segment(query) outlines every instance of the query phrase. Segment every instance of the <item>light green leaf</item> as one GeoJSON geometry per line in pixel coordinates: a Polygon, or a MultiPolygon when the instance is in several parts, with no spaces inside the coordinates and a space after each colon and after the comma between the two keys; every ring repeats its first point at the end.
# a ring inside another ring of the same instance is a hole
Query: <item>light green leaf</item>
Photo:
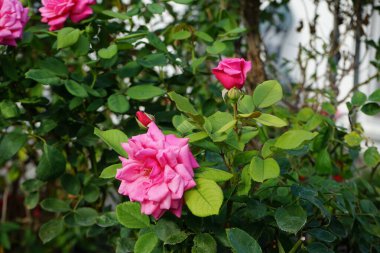
{"type": "Polygon", "coordinates": [[[188,138],[189,138],[189,143],[191,143],[199,141],[204,139],[208,137],[208,134],[206,132],[202,131],[203,132],[199,132],[191,134],[185,137],[188,138]]]}
{"type": "Polygon", "coordinates": [[[283,134],[277,139],[275,145],[273,146],[283,149],[288,150],[297,148],[306,141],[312,140],[314,137],[318,135],[319,134],[315,132],[315,133],[303,130],[289,130],[283,134]]]}
{"type": "Polygon", "coordinates": [[[158,239],[154,232],[147,232],[149,233],[144,234],[138,238],[134,247],[134,252],[137,253],[150,253],[155,249],[158,242],[158,239]]]}
{"type": "Polygon", "coordinates": [[[250,172],[250,167],[249,165],[245,165],[241,173],[240,180],[237,187],[237,195],[240,196],[247,196],[250,190],[251,190],[251,186],[252,182],[250,172]]]}
{"type": "Polygon", "coordinates": [[[79,29],[75,29],[71,27],[66,27],[58,31],[57,38],[57,48],[59,49],[68,47],[75,44],[78,40],[81,32],[80,31],[79,29]]]}
{"type": "Polygon", "coordinates": [[[195,0],[172,0],[175,2],[181,4],[187,4],[185,5],[190,4],[195,0]]]}
{"type": "Polygon", "coordinates": [[[196,31],[195,34],[197,37],[207,42],[213,42],[213,38],[208,34],[204,32],[200,31],[196,31]]]}
{"type": "Polygon", "coordinates": [[[380,102],[380,89],[375,90],[371,95],[370,95],[368,99],[369,101],[380,102]]]}
{"type": "Polygon", "coordinates": [[[44,244],[50,241],[56,237],[63,232],[64,228],[64,224],[62,220],[60,219],[55,219],[51,220],[41,226],[39,232],[39,236],[43,243],[44,244]]]}
{"type": "Polygon", "coordinates": [[[124,157],[128,156],[125,150],[122,148],[121,143],[123,143],[128,142],[128,138],[122,131],[115,129],[111,130],[103,131],[97,128],[94,129],[94,134],[101,138],[105,143],[119,154],[124,157]]]}
{"type": "Polygon", "coordinates": [[[114,57],[117,53],[118,52],[118,48],[116,44],[111,44],[109,47],[100,49],[98,52],[99,57],[103,59],[110,59],[114,57]]]}
{"type": "Polygon", "coordinates": [[[305,224],[306,223],[307,215],[306,213],[301,206],[295,205],[290,205],[292,206],[278,208],[275,213],[275,218],[276,222],[280,229],[287,232],[296,234],[305,224]]]}
{"type": "Polygon", "coordinates": [[[189,99],[176,93],[173,91],[171,92],[169,92],[168,95],[172,101],[174,101],[176,104],[177,109],[182,112],[191,114],[192,115],[199,115],[199,113],[195,110],[194,106],[190,103],[189,99]]]}
{"type": "Polygon", "coordinates": [[[367,98],[366,94],[362,93],[364,92],[357,91],[356,92],[355,91],[351,100],[351,103],[355,106],[362,106],[365,102],[367,98]]]}
{"type": "Polygon", "coordinates": [[[223,52],[227,47],[223,42],[219,41],[215,41],[212,45],[213,46],[208,46],[206,49],[209,54],[219,54],[223,52]]]}
{"type": "Polygon", "coordinates": [[[370,167],[374,167],[378,164],[380,163],[380,155],[376,147],[369,147],[364,153],[364,162],[370,167]]]}
{"type": "Polygon", "coordinates": [[[280,127],[282,127],[287,126],[287,122],[273,115],[262,113],[261,114],[258,118],[254,118],[257,122],[267,126],[280,127]]]}
{"type": "Polygon", "coordinates": [[[162,96],[164,93],[165,95],[165,90],[162,89],[156,86],[150,85],[136,85],[138,86],[133,86],[128,89],[127,91],[127,95],[131,98],[137,100],[146,100],[151,99],[155,97],[162,96]]]}
{"type": "Polygon", "coordinates": [[[196,187],[192,189],[185,192],[185,200],[186,204],[192,213],[196,216],[201,217],[205,217],[219,214],[220,208],[222,204],[223,200],[223,193],[221,189],[214,181],[201,178],[199,178],[195,180],[196,182],[196,187]]]}
{"type": "Polygon", "coordinates": [[[112,10],[105,10],[101,12],[103,13],[101,14],[103,14],[110,17],[119,19],[124,20],[126,20],[130,18],[129,16],[121,13],[110,11],[112,10]]]}
{"type": "Polygon", "coordinates": [[[202,167],[195,170],[195,177],[197,178],[201,178],[208,179],[212,180],[216,182],[222,182],[227,181],[233,177],[233,176],[231,173],[218,169],[203,167],[202,167]]]}
{"type": "Polygon", "coordinates": [[[230,229],[226,229],[227,238],[230,243],[234,253],[262,253],[262,250],[260,246],[254,238],[244,231],[238,228],[232,228],[230,229]]]}
{"type": "Polygon", "coordinates": [[[86,90],[83,86],[72,80],[68,80],[65,84],[65,86],[68,92],[74,96],[83,98],[88,97],[88,94],[86,90]]]}
{"type": "Polygon", "coordinates": [[[255,107],[253,100],[253,97],[249,95],[244,95],[238,102],[238,111],[243,114],[250,114],[254,111],[255,107]]]}
{"type": "Polygon", "coordinates": [[[64,173],[66,166],[66,162],[65,158],[60,151],[60,150],[52,146],[45,144],[44,145],[43,150],[43,154],[38,165],[36,170],[37,178],[43,181],[46,181],[54,179],[58,177],[64,173]]]}
{"type": "Polygon", "coordinates": [[[268,107],[276,103],[282,99],[283,94],[281,85],[275,80],[270,80],[262,83],[258,85],[254,91],[253,96],[253,101],[256,106],[260,108],[263,108],[268,107]]]}
{"type": "Polygon", "coordinates": [[[116,209],[116,213],[118,221],[124,226],[128,228],[142,228],[149,227],[150,225],[150,221],[148,216],[144,214],[141,213],[141,208],[139,203],[135,202],[125,202],[118,205],[117,205],[116,209]]]}
{"type": "Polygon", "coordinates": [[[107,98],[107,104],[110,110],[116,113],[125,113],[130,109],[130,105],[128,100],[127,97],[121,94],[113,94],[107,98]]]}
{"type": "Polygon", "coordinates": [[[191,35],[192,34],[188,31],[185,30],[176,32],[172,35],[172,39],[175,40],[183,40],[189,38],[191,35]]]}
{"type": "Polygon", "coordinates": [[[37,206],[39,200],[39,196],[40,196],[39,192],[32,192],[28,194],[27,194],[24,200],[24,204],[28,210],[33,209],[37,206]]]}
{"type": "Polygon", "coordinates": [[[358,132],[354,131],[352,131],[344,136],[344,141],[349,145],[347,146],[354,147],[359,146],[361,142],[363,139],[358,132]]]}
{"type": "Polygon", "coordinates": [[[162,14],[164,12],[165,8],[160,4],[157,3],[147,4],[147,9],[153,14],[162,14]]]}
{"type": "Polygon", "coordinates": [[[256,156],[251,160],[250,167],[250,174],[253,180],[258,182],[262,182],[267,179],[274,178],[278,177],[280,174],[280,169],[278,164],[273,158],[269,158],[264,160],[256,156]]]}
{"type": "Polygon", "coordinates": [[[113,178],[116,176],[117,169],[118,169],[122,168],[122,164],[116,164],[109,166],[102,171],[100,176],[98,177],[106,179],[113,178]]]}

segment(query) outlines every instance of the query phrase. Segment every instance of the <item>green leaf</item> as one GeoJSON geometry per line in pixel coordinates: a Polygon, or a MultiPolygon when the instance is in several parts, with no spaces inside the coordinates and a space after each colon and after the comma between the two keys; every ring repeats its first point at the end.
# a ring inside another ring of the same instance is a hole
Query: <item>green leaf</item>
{"type": "Polygon", "coordinates": [[[195,0],[172,0],[175,2],[181,4],[187,4],[185,5],[190,4],[195,0]]]}
{"type": "Polygon", "coordinates": [[[193,115],[199,115],[199,113],[195,110],[194,106],[190,103],[189,99],[176,93],[173,91],[171,92],[169,92],[168,95],[172,101],[176,102],[176,106],[179,111],[193,115]]]}
{"type": "Polygon", "coordinates": [[[141,208],[139,203],[135,202],[125,202],[118,205],[117,205],[116,209],[116,213],[118,221],[124,226],[128,228],[142,228],[149,227],[150,225],[150,221],[148,216],[144,214],[141,213],[141,208]]]}
{"type": "Polygon", "coordinates": [[[196,31],[195,34],[196,36],[202,40],[206,41],[207,42],[213,42],[213,38],[208,34],[204,32],[200,31],[196,31]]]}
{"type": "Polygon", "coordinates": [[[90,47],[90,41],[87,35],[85,35],[81,34],[79,38],[77,43],[72,47],[73,50],[75,55],[78,56],[84,56],[88,54],[90,47]]]}
{"type": "Polygon", "coordinates": [[[157,244],[158,244],[158,239],[154,232],[151,232],[144,234],[138,238],[134,247],[134,252],[137,253],[150,253],[155,249],[157,244]]]}
{"type": "Polygon", "coordinates": [[[110,17],[119,19],[124,20],[126,20],[130,18],[129,16],[121,13],[110,11],[112,10],[105,10],[101,12],[103,13],[101,14],[103,14],[110,17]]]}
{"type": "Polygon", "coordinates": [[[212,45],[213,46],[208,46],[206,49],[209,54],[219,54],[223,52],[227,47],[224,43],[219,41],[215,41],[212,45]]]}
{"type": "Polygon", "coordinates": [[[250,190],[251,190],[251,186],[252,182],[250,172],[250,166],[248,165],[246,165],[243,169],[241,173],[240,180],[237,187],[237,195],[240,196],[247,196],[250,190]]]}
{"type": "Polygon", "coordinates": [[[147,38],[150,44],[155,47],[155,48],[164,52],[167,52],[167,49],[165,43],[163,43],[159,37],[154,33],[148,33],[147,38]]]}
{"type": "Polygon", "coordinates": [[[3,100],[0,104],[0,111],[2,116],[6,119],[13,118],[19,116],[20,111],[16,104],[16,103],[13,102],[9,100],[3,100]]]}
{"type": "Polygon", "coordinates": [[[324,149],[318,152],[316,159],[315,170],[320,174],[331,174],[333,168],[329,152],[328,152],[327,148],[324,149]]]}
{"type": "Polygon", "coordinates": [[[264,144],[262,147],[261,154],[263,158],[266,158],[272,155],[273,154],[272,147],[274,146],[275,140],[273,139],[268,139],[264,144]]]}
{"type": "Polygon", "coordinates": [[[320,252],[327,253],[334,253],[334,251],[333,251],[326,246],[322,243],[318,242],[313,242],[307,246],[307,251],[310,253],[322,253],[320,252]]]}
{"type": "Polygon", "coordinates": [[[80,191],[81,187],[80,181],[77,176],[76,176],[69,174],[63,174],[61,178],[61,184],[64,190],[70,194],[74,195],[78,195],[80,191]]]}
{"type": "Polygon", "coordinates": [[[114,150],[120,155],[124,157],[128,156],[125,150],[122,148],[121,143],[125,143],[128,142],[128,138],[122,131],[115,129],[111,130],[103,131],[97,128],[94,129],[94,134],[98,136],[100,138],[110,147],[114,150]]]}
{"type": "Polygon", "coordinates": [[[52,72],[48,70],[42,69],[30,69],[29,71],[25,73],[25,77],[28,79],[31,79],[39,83],[46,85],[59,85],[60,83],[61,82],[59,77],[58,77],[52,72]]]}
{"type": "Polygon", "coordinates": [[[199,132],[191,134],[185,137],[188,138],[189,138],[189,143],[191,143],[199,141],[204,139],[208,137],[208,134],[207,133],[202,131],[203,132],[199,132]]]}
{"type": "Polygon", "coordinates": [[[109,47],[100,49],[98,52],[99,57],[103,59],[110,59],[114,57],[117,53],[118,52],[118,48],[116,44],[111,44],[109,47]]]}
{"type": "Polygon", "coordinates": [[[162,14],[164,12],[165,8],[160,4],[157,3],[147,4],[147,9],[153,14],[162,14]]]}
{"type": "Polygon", "coordinates": [[[41,181],[36,179],[29,179],[25,181],[24,181],[21,186],[21,189],[26,192],[34,192],[39,190],[44,184],[45,183],[41,181]]]}
{"type": "Polygon", "coordinates": [[[57,49],[65,48],[75,44],[78,40],[81,32],[80,31],[79,29],[75,29],[71,27],[66,27],[58,31],[57,38],[57,49]]]}
{"type": "Polygon", "coordinates": [[[380,155],[376,147],[369,147],[364,153],[364,162],[370,167],[374,167],[378,164],[380,163],[380,155]]]}
{"type": "Polygon", "coordinates": [[[175,244],[183,242],[188,236],[185,232],[180,230],[177,224],[172,221],[168,221],[161,218],[153,228],[158,238],[166,244],[175,245],[175,244]]]}
{"type": "Polygon", "coordinates": [[[314,237],[315,238],[321,241],[327,242],[330,243],[334,242],[337,238],[334,234],[326,230],[318,228],[314,228],[307,231],[307,233],[314,237]]]}
{"type": "Polygon", "coordinates": [[[99,187],[94,185],[95,184],[89,184],[91,185],[86,185],[83,190],[83,199],[88,202],[91,203],[95,202],[99,197],[100,196],[100,192],[99,187]]]}
{"type": "Polygon", "coordinates": [[[253,180],[257,182],[262,182],[267,179],[274,178],[278,177],[280,174],[280,169],[278,163],[272,158],[268,158],[264,160],[256,156],[251,160],[250,167],[250,174],[253,180]]]}
{"type": "Polygon", "coordinates": [[[27,135],[24,134],[19,131],[14,131],[12,132],[7,134],[1,139],[0,144],[0,165],[6,161],[10,159],[24,146],[27,141],[27,135]]]}
{"type": "Polygon", "coordinates": [[[203,234],[198,234],[194,237],[193,242],[194,240],[194,244],[191,251],[193,253],[216,253],[217,251],[217,245],[215,240],[210,234],[206,233],[201,233],[203,234]]]}
{"type": "Polygon", "coordinates": [[[223,200],[223,193],[221,189],[214,181],[201,178],[199,178],[195,180],[196,182],[196,187],[192,189],[185,192],[185,200],[186,204],[190,210],[195,216],[202,217],[210,216],[219,214],[220,208],[222,204],[223,200]]]}
{"type": "Polygon", "coordinates": [[[110,96],[109,96],[107,100],[107,104],[110,110],[116,113],[123,113],[127,112],[130,108],[130,106],[129,102],[125,96],[121,94],[114,94],[110,96]]]}
{"type": "Polygon", "coordinates": [[[64,224],[62,220],[60,219],[54,219],[52,220],[51,220],[41,226],[39,232],[39,236],[43,243],[44,244],[50,241],[55,238],[64,231],[64,224]]]}
{"type": "Polygon", "coordinates": [[[351,103],[355,106],[362,106],[366,101],[367,97],[363,92],[357,91],[353,94],[352,100],[351,98],[351,103]]]}
{"type": "Polygon", "coordinates": [[[379,113],[380,113],[380,105],[377,103],[368,103],[364,105],[361,109],[362,112],[370,116],[373,116],[379,113]]]}
{"type": "Polygon", "coordinates": [[[244,95],[238,102],[238,111],[243,114],[250,114],[254,111],[255,107],[253,100],[253,97],[249,95],[244,95]]]}
{"type": "Polygon", "coordinates": [[[74,217],[75,223],[80,226],[91,226],[95,224],[98,216],[98,214],[96,210],[92,208],[87,207],[83,207],[76,210],[75,209],[74,217]]]}
{"type": "Polygon", "coordinates": [[[275,218],[276,222],[280,229],[287,232],[296,234],[305,224],[307,219],[307,215],[306,213],[301,206],[295,205],[290,205],[292,206],[278,208],[275,213],[275,218]]]}
{"type": "Polygon", "coordinates": [[[164,93],[165,95],[165,90],[162,89],[156,86],[150,85],[136,85],[138,86],[133,86],[128,89],[127,91],[127,95],[131,98],[137,100],[146,100],[151,99],[155,97],[162,96],[164,93]]]}
{"type": "Polygon", "coordinates": [[[274,146],[283,149],[287,150],[294,149],[298,148],[300,145],[307,141],[312,140],[316,135],[317,137],[318,133],[313,133],[308,131],[302,130],[289,130],[280,136],[276,141],[274,146]]]}
{"type": "Polygon", "coordinates": [[[46,181],[54,179],[58,177],[64,173],[65,171],[66,166],[66,162],[65,158],[60,151],[60,150],[52,146],[45,144],[44,145],[43,150],[43,154],[38,165],[36,170],[37,178],[43,181],[46,181]]]}
{"type": "Polygon", "coordinates": [[[28,194],[27,194],[24,200],[24,204],[28,210],[33,209],[37,206],[39,200],[39,196],[40,196],[39,192],[32,192],[28,194]]]}
{"type": "Polygon", "coordinates": [[[354,147],[359,146],[361,142],[363,139],[360,135],[360,134],[355,131],[352,131],[344,136],[344,141],[349,145],[347,146],[354,147]]]}
{"type": "Polygon", "coordinates": [[[88,97],[88,94],[86,90],[83,86],[72,80],[68,80],[65,84],[65,86],[68,92],[74,96],[83,98],[88,97]]]}
{"type": "Polygon", "coordinates": [[[111,227],[119,224],[117,219],[116,214],[115,212],[106,212],[97,218],[97,225],[101,227],[111,227]]]}
{"type": "Polygon", "coordinates": [[[222,182],[227,181],[233,177],[233,175],[232,174],[222,170],[218,169],[203,167],[202,167],[195,170],[195,177],[197,178],[201,178],[208,179],[212,180],[216,182],[222,182]]]}
{"type": "Polygon", "coordinates": [[[53,198],[46,198],[48,199],[44,199],[40,204],[43,209],[50,212],[66,212],[71,210],[69,203],[65,201],[59,199],[53,198]]]}
{"type": "Polygon", "coordinates": [[[191,35],[192,34],[188,31],[185,30],[176,32],[172,35],[172,39],[175,40],[183,40],[189,38],[191,35]]]}
{"type": "Polygon", "coordinates": [[[53,57],[49,57],[40,62],[39,66],[40,64],[41,69],[45,69],[50,71],[58,76],[67,77],[68,73],[68,69],[64,62],[58,59],[53,57]]]}
{"type": "Polygon", "coordinates": [[[109,166],[102,171],[100,176],[98,177],[107,179],[111,178],[115,178],[117,170],[118,169],[122,168],[122,164],[116,164],[109,166]]]}
{"type": "Polygon", "coordinates": [[[152,68],[156,66],[163,66],[167,65],[167,59],[164,53],[155,53],[153,54],[148,54],[148,55],[141,58],[137,58],[137,63],[142,66],[146,68],[152,68]]]}
{"type": "Polygon", "coordinates": [[[260,246],[255,239],[250,236],[249,234],[242,230],[238,228],[233,228],[229,229],[226,229],[227,238],[230,243],[234,253],[261,253],[262,251],[261,247],[260,246]]]}
{"type": "Polygon", "coordinates": [[[253,101],[256,106],[260,108],[263,108],[268,107],[276,103],[282,99],[283,94],[281,85],[275,80],[270,80],[262,83],[258,85],[254,91],[253,96],[253,101]]]}
{"type": "Polygon", "coordinates": [[[254,118],[257,122],[262,124],[263,125],[277,127],[282,127],[287,126],[287,122],[273,115],[262,113],[261,114],[258,118],[254,118]]]}
{"type": "Polygon", "coordinates": [[[380,102],[380,89],[378,89],[372,93],[369,97],[368,99],[369,101],[380,102]]]}

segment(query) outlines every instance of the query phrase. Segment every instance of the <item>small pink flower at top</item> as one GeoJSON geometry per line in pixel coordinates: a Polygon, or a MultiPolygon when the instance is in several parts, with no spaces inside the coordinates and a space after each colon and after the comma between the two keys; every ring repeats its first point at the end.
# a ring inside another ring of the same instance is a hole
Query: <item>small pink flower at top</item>
{"type": "Polygon", "coordinates": [[[221,61],[217,67],[212,69],[212,72],[215,76],[222,84],[225,88],[229,90],[233,88],[241,89],[244,85],[246,78],[247,73],[251,70],[252,66],[250,61],[246,61],[241,58],[226,58],[221,61]]]}
{"type": "Polygon", "coordinates": [[[142,111],[137,111],[136,113],[136,117],[138,122],[141,126],[146,128],[149,124],[150,123],[155,120],[153,116],[142,111]]]}
{"type": "Polygon", "coordinates": [[[121,181],[118,192],[123,195],[127,195],[131,201],[136,201],[141,203],[141,212],[159,219],[168,210],[178,217],[181,216],[184,192],[194,187],[196,184],[193,178],[195,174],[193,170],[199,166],[192,153],[189,147],[187,138],[178,138],[173,135],[164,135],[153,121],[148,126],[148,133],[132,137],[127,143],[122,143],[122,147],[127,151],[128,158],[120,157],[122,164],[122,168],[117,170],[116,179],[121,181]]]}
{"type": "Polygon", "coordinates": [[[16,46],[16,39],[20,39],[22,37],[24,28],[29,19],[28,14],[28,8],[24,8],[22,4],[19,0],[0,0],[0,44],[3,45],[16,46]]]}
{"type": "Polygon", "coordinates": [[[42,16],[42,22],[47,23],[50,27],[50,31],[61,29],[64,25],[65,21],[69,18],[75,23],[77,23],[91,15],[93,11],[90,7],[90,5],[96,4],[96,0],[42,0],[43,8],[42,6],[39,10],[42,16]]]}

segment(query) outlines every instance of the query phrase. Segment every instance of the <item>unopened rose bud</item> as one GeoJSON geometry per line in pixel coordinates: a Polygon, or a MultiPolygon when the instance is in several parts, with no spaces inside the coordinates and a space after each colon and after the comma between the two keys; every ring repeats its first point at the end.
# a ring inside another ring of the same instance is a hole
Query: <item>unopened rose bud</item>
{"type": "Polygon", "coordinates": [[[147,128],[148,125],[155,120],[154,116],[141,111],[137,111],[139,112],[136,112],[136,120],[140,127],[145,128],[147,128]]]}
{"type": "Polygon", "coordinates": [[[227,94],[229,99],[230,99],[232,103],[237,103],[237,102],[242,95],[242,94],[241,90],[236,88],[233,88],[229,90],[227,94]]]}

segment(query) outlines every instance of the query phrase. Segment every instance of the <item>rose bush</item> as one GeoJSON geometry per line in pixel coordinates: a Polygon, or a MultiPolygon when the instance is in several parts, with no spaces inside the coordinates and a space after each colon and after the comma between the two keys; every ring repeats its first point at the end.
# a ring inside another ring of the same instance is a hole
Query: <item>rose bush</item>
{"type": "MultiPolygon", "coordinates": [[[[269,58],[264,61],[269,70],[267,81],[252,82],[248,76],[259,77],[258,56],[251,63],[243,59],[252,59],[251,28],[242,26],[241,7],[237,1],[187,1],[183,0],[154,2],[131,1],[126,4],[119,1],[42,1],[27,1],[23,10],[20,1],[2,0],[0,6],[18,6],[16,10],[1,12],[0,21],[16,26],[0,26],[2,34],[24,31],[16,46],[0,46],[0,187],[1,224],[0,229],[0,251],[13,252],[251,252],[379,252],[379,179],[380,154],[354,117],[360,112],[375,116],[379,111],[379,90],[366,94],[355,90],[347,99],[348,117],[351,123],[347,128],[335,122],[337,98],[334,89],[300,89],[297,83],[282,80],[269,58]],[[30,18],[26,24],[19,14],[26,14],[26,4],[30,18]],[[162,16],[168,18],[167,23],[161,21],[162,16]]],[[[276,1],[260,17],[274,17],[280,3],[276,1]]]]}

